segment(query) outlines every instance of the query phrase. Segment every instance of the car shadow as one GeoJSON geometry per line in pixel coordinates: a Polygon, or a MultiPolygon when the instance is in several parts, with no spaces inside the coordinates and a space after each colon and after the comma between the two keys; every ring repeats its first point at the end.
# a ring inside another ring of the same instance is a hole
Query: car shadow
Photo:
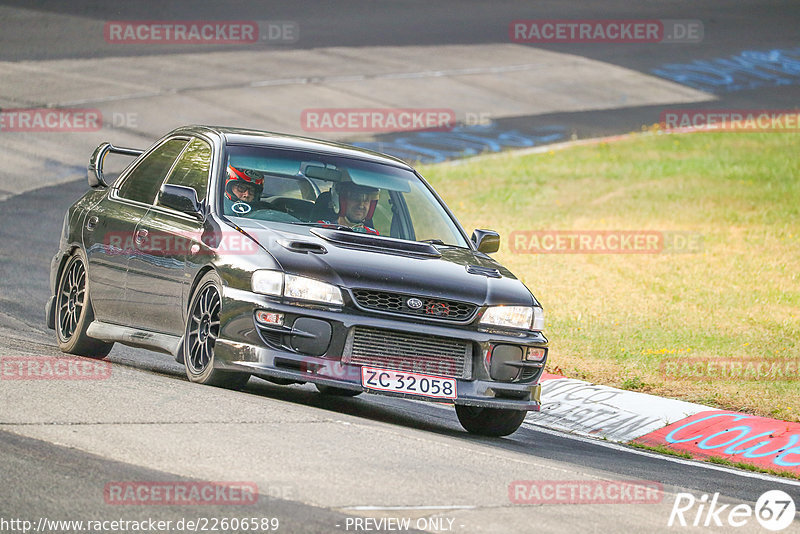
{"type": "MultiPolygon", "coordinates": [[[[470,434],[463,430],[458,421],[452,405],[433,403],[365,393],[357,397],[341,397],[320,394],[312,384],[279,385],[257,377],[251,377],[247,384],[238,392],[279,401],[316,408],[332,413],[352,416],[366,420],[390,424],[434,433],[439,435],[491,444],[503,442],[510,446],[509,438],[489,438],[470,434]]],[[[109,358],[114,364],[121,365],[179,380],[188,382],[183,365],[176,363],[171,357],[143,349],[133,349],[122,346],[122,350],[114,349],[109,358]]]]}

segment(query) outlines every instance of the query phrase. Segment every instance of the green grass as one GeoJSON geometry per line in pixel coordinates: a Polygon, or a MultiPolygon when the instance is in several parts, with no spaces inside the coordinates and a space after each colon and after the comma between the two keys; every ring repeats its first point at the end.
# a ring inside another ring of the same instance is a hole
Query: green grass
{"type": "Polygon", "coordinates": [[[420,170],[444,198],[466,228],[492,228],[502,233],[501,251],[493,256],[523,280],[545,307],[551,350],[549,368],[573,377],[791,421],[800,421],[800,381],[674,380],[664,376],[658,365],[669,359],[735,359],[800,360],[800,135],[791,133],[696,133],[676,135],[643,135],[608,144],[604,143],[522,156],[510,152],[464,163],[423,166],[420,170]],[[511,251],[510,232],[531,230],[637,230],[688,232],[702,237],[701,252],[674,254],[522,254],[511,251]]]}
{"type": "Polygon", "coordinates": [[[739,462],[735,462],[719,457],[709,457],[706,461],[710,463],[756,472],[763,473],[788,478],[796,479],[800,480],[800,476],[796,473],[788,471],[782,471],[762,468],[749,463],[739,462]]]}
{"type": "Polygon", "coordinates": [[[654,446],[640,443],[636,442],[626,444],[634,448],[655,452],[662,454],[678,457],[685,459],[693,459],[693,456],[690,454],[677,451],[668,447],[664,445],[658,445],[654,446]]]}
{"type": "MultiPolygon", "coordinates": [[[[796,479],[800,479],[800,475],[790,471],[776,470],[763,468],[753,464],[741,462],[736,462],[720,457],[711,456],[702,460],[711,463],[730,467],[782,477],[796,479]]],[[[635,448],[686,459],[695,459],[691,454],[674,450],[664,445],[651,445],[635,442],[627,443],[627,445],[635,448]]]]}

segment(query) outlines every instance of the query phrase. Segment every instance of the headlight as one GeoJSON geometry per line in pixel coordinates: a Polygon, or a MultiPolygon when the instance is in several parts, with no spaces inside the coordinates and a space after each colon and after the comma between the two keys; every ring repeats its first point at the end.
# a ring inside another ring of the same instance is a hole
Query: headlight
{"type": "Polygon", "coordinates": [[[318,302],[336,305],[343,305],[341,290],[336,286],[310,278],[286,274],[279,271],[259,270],[253,273],[251,285],[254,292],[262,294],[278,296],[282,295],[289,298],[318,302]]]}
{"type": "Polygon", "coordinates": [[[286,274],[285,279],[284,296],[286,297],[338,305],[342,305],[343,303],[341,292],[339,288],[330,284],[309,278],[286,274]]]}
{"type": "Polygon", "coordinates": [[[278,271],[262,270],[258,270],[253,273],[251,282],[253,291],[257,293],[279,296],[283,293],[284,276],[282,272],[278,271]]]}
{"type": "Polygon", "coordinates": [[[481,324],[489,324],[499,326],[526,329],[531,329],[534,318],[534,312],[535,308],[523,306],[492,306],[487,309],[480,321],[481,324]]]}

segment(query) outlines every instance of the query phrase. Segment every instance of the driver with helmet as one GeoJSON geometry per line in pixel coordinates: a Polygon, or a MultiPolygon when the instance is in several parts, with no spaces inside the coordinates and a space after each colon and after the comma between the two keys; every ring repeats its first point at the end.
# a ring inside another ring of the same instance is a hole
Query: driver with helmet
{"type": "Polygon", "coordinates": [[[379,190],[373,187],[358,185],[352,182],[347,181],[335,183],[331,190],[332,207],[337,217],[336,222],[340,225],[347,226],[358,232],[379,235],[378,231],[374,229],[372,218],[376,208],[379,197],[379,190]]]}
{"type": "Polygon", "coordinates": [[[260,201],[264,185],[264,176],[260,172],[249,169],[238,169],[229,164],[228,169],[228,178],[225,185],[224,210],[226,214],[245,216],[253,210],[268,209],[268,205],[260,201]]]}

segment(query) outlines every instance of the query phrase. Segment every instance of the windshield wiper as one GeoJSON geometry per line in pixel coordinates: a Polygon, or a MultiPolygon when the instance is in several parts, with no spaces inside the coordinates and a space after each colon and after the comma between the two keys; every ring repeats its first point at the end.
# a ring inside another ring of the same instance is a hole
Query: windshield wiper
{"type": "Polygon", "coordinates": [[[440,239],[426,239],[419,242],[427,243],[439,247],[439,246],[451,248],[465,249],[466,247],[450,244],[446,243],[440,239]]]}
{"type": "Polygon", "coordinates": [[[353,228],[335,223],[315,222],[292,222],[291,224],[307,226],[314,226],[347,231],[356,232],[353,228]]]}

